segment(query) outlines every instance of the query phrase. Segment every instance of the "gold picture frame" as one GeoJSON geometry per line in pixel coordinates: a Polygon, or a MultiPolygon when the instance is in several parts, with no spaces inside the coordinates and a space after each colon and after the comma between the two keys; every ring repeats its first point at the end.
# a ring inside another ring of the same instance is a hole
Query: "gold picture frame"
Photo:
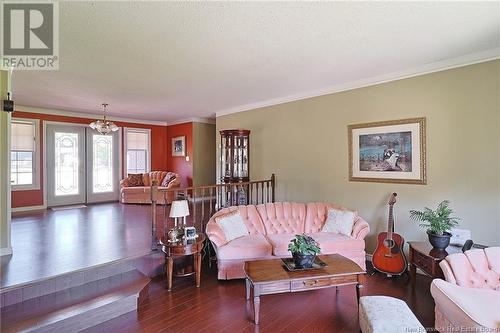
{"type": "Polygon", "coordinates": [[[415,118],[348,125],[349,173],[349,181],[387,183],[415,184],[422,185],[427,184],[426,171],[426,117],[415,118]]]}

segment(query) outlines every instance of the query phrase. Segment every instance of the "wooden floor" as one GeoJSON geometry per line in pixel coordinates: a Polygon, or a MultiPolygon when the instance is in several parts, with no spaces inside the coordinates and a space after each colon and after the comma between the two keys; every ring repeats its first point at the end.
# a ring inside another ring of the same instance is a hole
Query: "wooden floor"
{"type": "MultiPolygon", "coordinates": [[[[164,279],[156,278],[151,285],[149,300],[139,307],[138,313],[130,313],[88,330],[87,333],[100,332],[219,332],[223,333],[242,332],[359,332],[358,318],[354,286],[341,287],[337,295],[334,288],[290,294],[268,295],[261,297],[260,324],[254,326],[252,303],[245,300],[244,280],[217,281],[215,268],[209,269],[208,265],[204,262],[201,288],[196,288],[191,277],[174,279],[173,291],[167,292],[164,279]]],[[[434,303],[429,291],[431,279],[427,277],[418,275],[415,290],[410,285],[409,278],[405,276],[389,279],[380,274],[367,277],[364,295],[384,295],[396,297],[405,300],[422,324],[426,327],[433,327],[434,319],[434,303]]]]}
{"type": "Polygon", "coordinates": [[[150,252],[151,246],[151,232],[150,205],[124,205],[117,202],[90,205],[86,208],[56,211],[48,210],[35,212],[17,213],[12,217],[11,228],[13,255],[1,257],[0,288],[7,287],[41,279],[125,258],[143,255],[150,252]]]}
{"type": "MultiPolygon", "coordinates": [[[[140,307],[137,313],[133,312],[96,327],[87,332],[274,332],[359,332],[354,287],[342,287],[337,295],[334,289],[328,289],[291,294],[268,295],[261,297],[261,323],[257,326],[253,324],[253,312],[251,304],[244,299],[244,280],[218,281],[216,277],[216,268],[209,269],[204,261],[201,288],[196,288],[191,277],[174,279],[173,292],[167,292],[163,278],[156,278],[150,286],[150,298],[140,307]]],[[[150,206],[111,204],[91,205],[87,208],[53,212],[49,211],[17,215],[12,220],[12,239],[14,255],[1,258],[1,278],[2,287],[34,280],[41,277],[55,275],[128,256],[139,255],[150,248],[150,206]]],[[[368,295],[389,295],[405,300],[424,326],[432,327],[434,320],[434,304],[429,292],[430,278],[418,275],[416,289],[411,287],[407,277],[388,279],[382,275],[368,276],[364,292],[368,295]]]]}

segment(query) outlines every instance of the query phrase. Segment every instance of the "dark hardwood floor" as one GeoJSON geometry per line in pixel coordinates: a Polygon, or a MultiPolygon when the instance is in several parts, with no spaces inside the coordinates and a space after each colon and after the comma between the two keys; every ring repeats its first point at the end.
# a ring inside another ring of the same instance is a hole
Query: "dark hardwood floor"
{"type": "MultiPolygon", "coordinates": [[[[30,282],[126,258],[141,256],[149,253],[151,249],[151,205],[123,204],[116,202],[109,203],[90,204],[85,208],[55,211],[49,210],[18,213],[14,213],[12,217],[11,228],[13,255],[0,257],[0,289],[30,282]]],[[[161,237],[164,233],[164,209],[169,213],[170,206],[158,205],[157,237],[161,237]]],[[[209,205],[205,203],[203,214],[201,205],[197,205],[197,219],[202,217],[209,218],[209,205]]],[[[193,211],[191,206],[191,213],[187,220],[187,225],[193,225],[193,211]]],[[[167,228],[173,227],[173,220],[168,218],[167,228]]]]}
{"type": "MultiPolygon", "coordinates": [[[[211,269],[204,261],[201,288],[195,288],[192,277],[174,279],[173,292],[166,291],[164,277],[155,278],[151,285],[149,299],[139,307],[138,313],[132,312],[88,330],[88,332],[297,332],[359,332],[354,287],[342,287],[337,295],[334,289],[328,289],[290,294],[266,295],[261,298],[261,323],[257,326],[253,324],[252,303],[245,300],[244,280],[217,281],[215,263],[211,269]]],[[[149,251],[150,241],[150,205],[93,204],[84,209],[24,213],[13,218],[12,226],[13,256],[2,257],[0,279],[3,287],[99,264],[149,251]]],[[[367,277],[364,295],[387,295],[405,300],[424,326],[432,327],[434,320],[434,304],[429,291],[430,278],[418,275],[415,290],[411,287],[408,276],[390,279],[380,274],[367,277]]]]}
{"type": "MultiPolygon", "coordinates": [[[[261,321],[259,325],[253,325],[252,303],[245,300],[245,288],[243,280],[218,281],[216,277],[216,268],[209,269],[204,261],[201,288],[196,288],[191,277],[174,279],[174,285],[171,293],[166,290],[164,277],[155,279],[151,285],[149,299],[139,307],[138,313],[130,313],[90,329],[85,333],[105,332],[259,332],[359,332],[358,317],[355,299],[355,291],[352,286],[342,287],[337,295],[334,288],[290,294],[268,295],[261,297],[261,321]]],[[[368,276],[364,291],[364,295],[384,295],[396,297],[405,300],[422,324],[426,327],[433,327],[434,319],[434,303],[429,291],[431,279],[420,274],[417,278],[415,289],[411,287],[408,275],[390,279],[381,274],[368,276]]]]}
{"type": "Polygon", "coordinates": [[[143,255],[149,253],[151,248],[151,221],[150,217],[151,207],[147,205],[124,205],[117,202],[112,203],[92,204],[85,208],[56,211],[49,210],[13,214],[11,228],[13,255],[1,257],[0,287],[2,288],[41,279],[124,258],[143,255]]]}

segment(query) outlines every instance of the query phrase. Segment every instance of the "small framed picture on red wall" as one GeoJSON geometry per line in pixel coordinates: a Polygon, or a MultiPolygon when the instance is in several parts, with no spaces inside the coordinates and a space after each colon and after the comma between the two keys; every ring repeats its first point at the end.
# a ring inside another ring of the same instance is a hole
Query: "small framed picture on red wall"
{"type": "Polygon", "coordinates": [[[184,156],[186,155],[185,140],[186,137],[184,136],[180,136],[172,138],[172,156],[184,156]]]}

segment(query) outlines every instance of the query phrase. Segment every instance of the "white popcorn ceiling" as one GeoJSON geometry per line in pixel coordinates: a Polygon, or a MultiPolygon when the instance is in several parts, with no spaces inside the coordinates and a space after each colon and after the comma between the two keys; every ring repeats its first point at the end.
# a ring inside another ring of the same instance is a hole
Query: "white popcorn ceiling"
{"type": "Polygon", "coordinates": [[[221,114],[328,92],[337,88],[354,86],[358,83],[383,81],[395,73],[406,74],[437,68],[428,64],[447,66],[498,56],[500,52],[500,2],[113,2],[88,1],[84,2],[60,2],[60,69],[56,71],[13,71],[13,93],[17,104],[98,114],[101,102],[108,102],[111,115],[148,120],[174,121],[194,117],[214,117],[217,112],[221,114]]]}

